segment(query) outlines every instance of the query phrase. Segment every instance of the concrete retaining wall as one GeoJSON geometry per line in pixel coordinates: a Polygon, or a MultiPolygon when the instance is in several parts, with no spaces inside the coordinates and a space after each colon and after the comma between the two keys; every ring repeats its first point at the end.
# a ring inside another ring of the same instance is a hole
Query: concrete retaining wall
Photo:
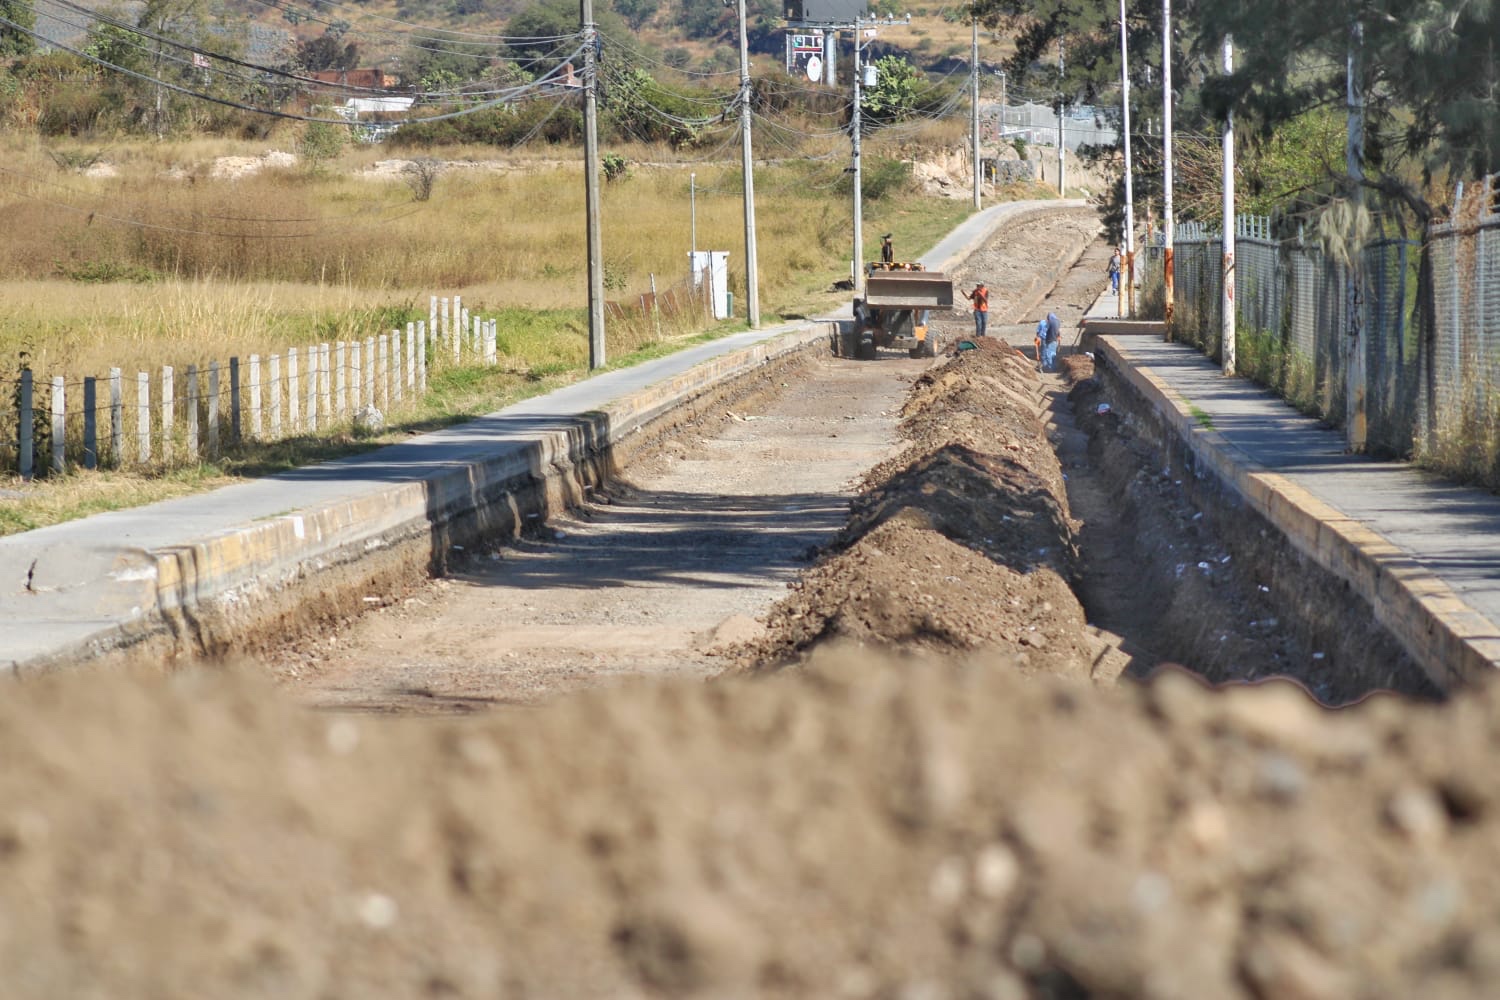
{"type": "Polygon", "coordinates": [[[1333,577],[1392,636],[1438,688],[1444,691],[1491,676],[1500,651],[1493,624],[1469,608],[1449,587],[1372,530],[1337,511],[1285,477],[1250,461],[1214,430],[1201,426],[1187,404],[1164,382],[1131,362],[1128,338],[1093,334],[1086,334],[1084,346],[1095,353],[1097,367],[1113,391],[1127,391],[1153,412],[1169,441],[1161,442],[1184,458],[1197,479],[1209,479],[1214,489],[1229,496],[1276,529],[1298,553],[1333,577]]]}

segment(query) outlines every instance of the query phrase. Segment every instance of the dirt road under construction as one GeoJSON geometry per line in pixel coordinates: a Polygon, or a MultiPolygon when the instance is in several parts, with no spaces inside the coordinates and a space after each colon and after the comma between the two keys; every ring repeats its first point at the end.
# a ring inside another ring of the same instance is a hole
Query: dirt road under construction
{"type": "MultiPolygon", "coordinates": [[[[575,512],[464,557],[458,572],[403,594],[370,594],[367,615],[326,625],[267,660],[171,674],[41,677],[0,700],[0,961],[9,997],[831,997],[939,1000],[1105,997],[1206,998],[1482,997],[1500,974],[1499,700],[1486,688],[1437,703],[1419,672],[1320,579],[1288,584],[1295,563],[1265,533],[1210,531],[1214,513],[1195,509],[1082,352],[1047,375],[997,337],[929,362],[890,352],[871,362],[806,353],[762,370],[722,412],[675,435],[575,512]]],[[[996,332],[1022,338],[1047,307],[1070,327],[1106,279],[1095,219],[1079,212],[1016,226],[976,253],[958,278],[988,280],[996,332]]],[[[949,344],[971,330],[961,314],[942,324],[949,344]]]]}

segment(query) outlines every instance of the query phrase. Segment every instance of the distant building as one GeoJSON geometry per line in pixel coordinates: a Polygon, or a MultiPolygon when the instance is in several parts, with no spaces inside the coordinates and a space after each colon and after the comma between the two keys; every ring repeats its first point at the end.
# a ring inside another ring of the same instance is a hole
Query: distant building
{"type": "Polygon", "coordinates": [[[396,87],[399,81],[397,76],[377,68],[336,70],[316,71],[308,74],[311,79],[326,84],[372,90],[388,90],[396,87]]]}

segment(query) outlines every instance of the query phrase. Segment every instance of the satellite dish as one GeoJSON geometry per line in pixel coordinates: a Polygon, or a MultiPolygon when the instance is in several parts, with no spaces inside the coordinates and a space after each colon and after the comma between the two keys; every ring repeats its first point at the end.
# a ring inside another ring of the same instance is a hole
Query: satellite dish
{"type": "Polygon", "coordinates": [[[823,61],[818,55],[813,55],[808,58],[805,67],[806,77],[812,82],[821,82],[823,74],[823,61]]]}

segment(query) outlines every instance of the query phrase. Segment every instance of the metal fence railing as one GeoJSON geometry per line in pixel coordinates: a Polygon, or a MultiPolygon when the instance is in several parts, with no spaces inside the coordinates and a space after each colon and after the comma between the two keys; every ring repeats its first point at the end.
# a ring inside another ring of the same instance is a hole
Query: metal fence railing
{"type": "MultiPolygon", "coordinates": [[[[1359,308],[1359,342],[1365,364],[1367,447],[1374,453],[1409,456],[1456,476],[1500,488],[1500,174],[1458,191],[1450,220],[1431,226],[1425,235],[1430,275],[1423,283],[1421,241],[1387,237],[1371,240],[1361,252],[1362,285],[1354,296],[1348,268],[1302,238],[1276,239],[1266,218],[1245,216],[1236,220],[1236,352],[1239,371],[1260,381],[1336,428],[1345,425],[1350,308],[1359,308]]],[[[1222,237],[1194,224],[1179,226],[1174,239],[1174,337],[1220,359],[1222,237]]],[[[1146,246],[1142,266],[1142,304],[1148,315],[1160,316],[1163,298],[1162,247],[1146,246]]]]}

